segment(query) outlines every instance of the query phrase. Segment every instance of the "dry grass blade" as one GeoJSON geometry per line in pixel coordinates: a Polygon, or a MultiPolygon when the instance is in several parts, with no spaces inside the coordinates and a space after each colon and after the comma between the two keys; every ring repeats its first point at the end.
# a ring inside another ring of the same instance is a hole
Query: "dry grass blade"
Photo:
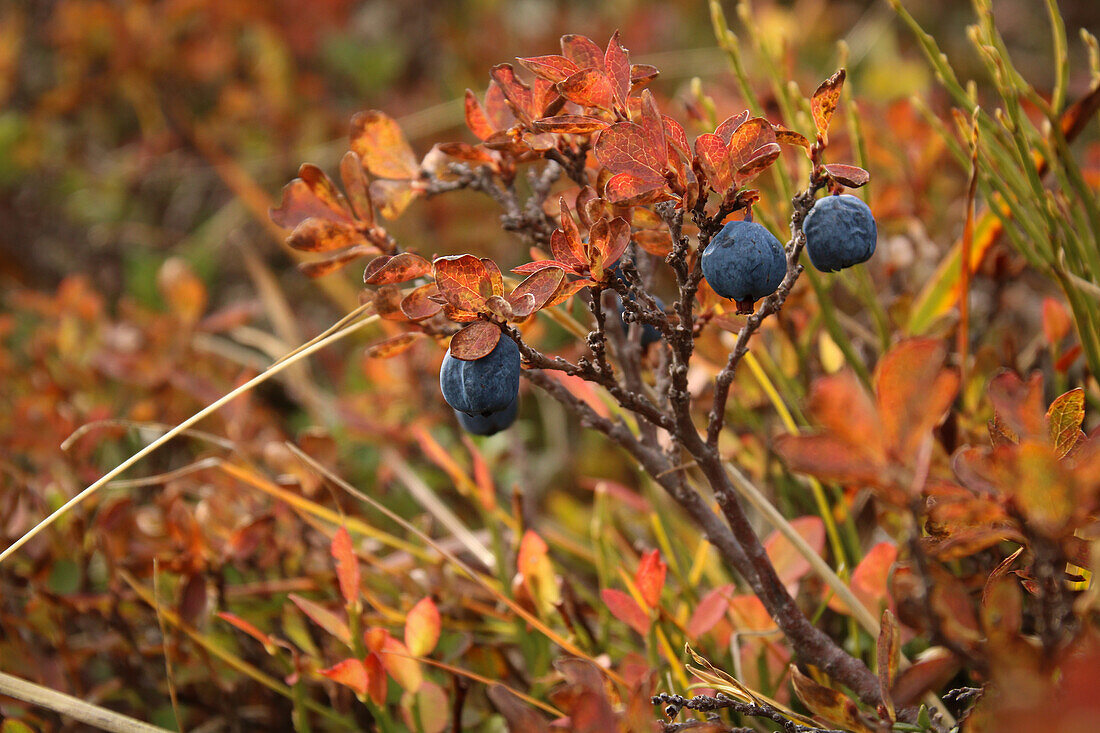
{"type": "Polygon", "coordinates": [[[95,705],[46,687],[0,672],[0,694],[34,704],[103,730],[119,733],[166,733],[168,729],[155,726],[95,705]]]}
{"type": "Polygon", "coordinates": [[[136,463],[197,423],[214,413],[230,402],[283,371],[301,359],[355,332],[376,320],[378,316],[370,316],[311,342],[305,347],[295,350],[292,355],[275,363],[266,370],[244,384],[228,393],[182,422],[120,464],[66,502],[0,553],[0,564],[39,533],[136,463]]]}
{"type": "Polygon", "coordinates": [[[413,525],[380,502],[360,491],[293,445],[288,443],[287,447],[309,467],[321,476],[349,494],[368,504],[419,538],[442,555],[457,568],[485,589],[518,616],[567,652],[595,664],[608,678],[625,687],[626,683],[622,677],[612,670],[604,668],[582,650],[559,634],[503,593],[497,585],[475,571],[453,553],[444,548],[413,525]]]}

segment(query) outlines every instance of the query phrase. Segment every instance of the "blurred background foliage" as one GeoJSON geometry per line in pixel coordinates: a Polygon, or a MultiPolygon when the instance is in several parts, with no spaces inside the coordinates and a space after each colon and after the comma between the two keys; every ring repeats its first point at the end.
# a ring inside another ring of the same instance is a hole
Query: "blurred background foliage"
{"type": "MultiPolygon", "coordinates": [[[[0,389],[0,540],[5,545],[147,440],[158,424],[173,425],[327,326],[354,304],[360,276],[355,267],[313,283],[301,275],[266,209],[303,160],[334,173],[354,111],[378,108],[395,117],[420,155],[440,140],[473,140],[462,123],[463,90],[484,91],[490,65],[555,51],[564,32],[601,40],[618,28],[635,61],[662,69],[654,89],[670,113],[705,128],[710,103],[721,119],[747,106],[701,0],[612,0],[608,2],[373,0],[9,0],[0,6],[0,389]],[[58,447],[77,427],[97,426],[65,452],[58,447]]],[[[275,386],[257,391],[145,465],[152,482],[122,486],[68,517],[0,571],[0,658],[6,671],[172,726],[155,615],[113,571],[119,567],[148,582],[157,558],[165,594],[185,622],[209,629],[211,610],[242,603],[305,649],[310,634],[284,611],[285,592],[331,591],[333,580],[318,504],[379,520],[372,511],[327,494],[281,446],[290,437],[341,468],[345,477],[428,529],[432,520],[399,485],[383,451],[395,449],[475,525],[508,516],[515,537],[534,514],[565,571],[614,583],[613,560],[656,540],[637,503],[608,501],[607,494],[666,504],[638,483],[630,464],[540,396],[513,436],[483,442],[471,454],[441,415],[436,377],[441,351],[423,345],[392,361],[364,359],[361,346],[328,350],[275,386]],[[217,471],[175,475],[177,468],[228,452],[266,472],[307,502],[290,506],[217,471]],[[452,453],[472,476],[479,459],[491,466],[498,497],[479,508],[432,444],[452,453]],[[596,543],[602,521],[615,527],[596,543]]],[[[906,327],[910,306],[962,231],[967,173],[912,99],[946,120],[951,103],[909,32],[885,2],[830,0],[754,1],[748,29],[729,3],[725,13],[745,49],[746,72],[770,117],[779,112],[765,57],[806,93],[840,64],[841,39],[872,180],[868,193],[880,225],[880,251],[866,269],[830,284],[845,347],[870,364],[906,327]]],[[[1038,274],[1005,242],[987,252],[972,286],[973,378],[972,405],[995,368],[1044,369],[1049,397],[1085,378],[1056,283],[1038,274]]],[[[496,210],[470,192],[419,202],[389,229],[400,242],[425,254],[473,251],[510,264],[527,257],[498,225],[496,210]]],[[[807,328],[793,347],[766,333],[765,368],[796,410],[814,373],[838,370],[845,358],[803,288],[792,300],[791,321],[807,328]]],[[[755,475],[775,478],[777,502],[788,516],[813,512],[813,504],[775,464],[765,443],[778,422],[759,383],[740,374],[728,449],[755,475]]],[[[462,598],[456,578],[437,562],[418,576],[407,559],[379,565],[378,593],[397,607],[430,591],[451,599],[445,613],[477,630],[505,636],[498,619],[476,616],[493,598],[462,598]]],[[[1022,76],[1042,91],[1053,86],[1052,45],[1041,2],[993,2],[1003,39],[1022,76]]],[[[175,648],[185,711],[215,712],[236,727],[286,720],[287,709],[248,710],[218,694],[225,668],[195,647],[175,648]]],[[[973,10],[952,0],[924,0],[905,4],[983,99],[997,99],[965,31],[973,10]]],[[[1068,100],[1076,100],[1090,87],[1089,59],[1074,30],[1100,28],[1100,5],[1093,0],[1058,2],[1070,35],[1068,100]]],[[[1100,187],[1100,146],[1094,121],[1073,147],[1089,186],[1100,187]]],[[[520,676],[494,646],[464,647],[486,675],[520,676]]],[[[527,648],[529,682],[547,671],[547,650],[527,648]]],[[[40,710],[32,722],[50,730],[63,724],[40,710]]],[[[248,702],[277,705],[255,685],[248,702]]],[[[704,565],[710,588],[722,585],[722,574],[704,565]]],[[[694,529],[671,528],[677,548],[694,529]]],[[[774,198],[761,208],[782,214],[786,203],[774,198]]],[[[247,648],[240,653],[259,665],[264,655],[247,648]]],[[[982,413],[959,433],[985,425],[982,413]]],[[[1095,421],[1097,386],[1088,389],[1095,421]]]]}

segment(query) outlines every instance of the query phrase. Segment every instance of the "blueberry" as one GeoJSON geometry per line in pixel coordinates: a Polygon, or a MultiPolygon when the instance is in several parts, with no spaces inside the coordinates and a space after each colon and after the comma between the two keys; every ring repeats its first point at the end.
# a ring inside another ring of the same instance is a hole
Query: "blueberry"
{"type": "Polygon", "coordinates": [[[512,339],[502,335],[497,344],[489,354],[476,360],[466,361],[455,358],[449,352],[445,355],[440,373],[440,384],[443,397],[452,408],[473,415],[487,416],[509,408],[518,394],[521,365],[518,347],[512,339]]]}
{"type": "Polygon", "coordinates": [[[787,265],[783,248],[775,236],[760,224],[748,221],[731,221],[725,225],[711,241],[702,254],[701,263],[704,276],[711,288],[719,295],[737,301],[739,313],[749,311],[755,301],[771,294],[779,287],[786,273],[787,265]]]}
{"type": "Polygon", "coordinates": [[[806,250],[814,267],[823,272],[832,272],[867,261],[873,254],[876,248],[877,230],[873,215],[867,204],[857,197],[849,194],[827,196],[818,199],[805,219],[803,228],[806,236],[806,250]]]}
{"type": "Polygon", "coordinates": [[[497,433],[509,427],[515,421],[518,411],[519,400],[517,395],[505,409],[485,415],[472,415],[456,410],[455,414],[462,428],[472,434],[482,436],[489,436],[497,433]]]}

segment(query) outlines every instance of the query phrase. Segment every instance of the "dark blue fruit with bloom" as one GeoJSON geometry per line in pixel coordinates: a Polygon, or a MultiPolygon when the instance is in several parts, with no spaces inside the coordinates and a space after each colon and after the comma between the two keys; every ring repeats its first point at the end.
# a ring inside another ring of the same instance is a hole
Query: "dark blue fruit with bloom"
{"type": "Polygon", "coordinates": [[[873,254],[876,248],[877,228],[872,212],[865,202],[853,195],[843,194],[826,196],[817,200],[805,219],[803,228],[806,236],[806,251],[814,267],[823,272],[832,272],[867,261],[873,254]]]}
{"type": "Polygon", "coordinates": [[[505,409],[485,415],[472,415],[456,410],[455,414],[462,428],[472,434],[482,436],[489,436],[497,433],[511,426],[517,417],[519,400],[517,395],[505,409]]]}
{"type": "Polygon", "coordinates": [[[440,373],[440,385],[444,399],[453,409],[472,415],[486,416],[508,409],[518,394],[521,363],[518,347],[512,339],[502,335],[497,344],[489,354],[476,360],[466,361],[455,358],[449,352],[445,355],[440,373]]]}
{"type": "Polygon", "coordinates": [[[763,225],[749,221],[731,221],[725,225],[711,241],[702,254],[701,263],[704,276],[709,285],[718,295],[737,301],[739,312],[750,310],[754,302],[775,292],[786,274],[786,259],[782,245],[763,225]]]}

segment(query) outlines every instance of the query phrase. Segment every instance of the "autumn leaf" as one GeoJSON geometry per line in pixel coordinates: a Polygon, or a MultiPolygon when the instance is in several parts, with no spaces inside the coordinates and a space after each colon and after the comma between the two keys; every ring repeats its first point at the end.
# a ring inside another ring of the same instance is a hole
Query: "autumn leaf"
{"type": "Polygon", "coordinates": [[[858,188],[868,183],[870,179],[870,174],[865,170],[857,166],[842,164],[827,164],[822,166],[825,171],[833,180],[842,185],[851,188],[858,188]]]}
{"type": "Polygon", "coordinates": [[[329,668],[320,670],[319,673],[324,676],[348,687],[355,691],[358,696],[365,697],[368,689],[368,673],[362,660],[350,658],[344,660],[329,668]]]}
{"type": "Polygon", "coordinates": [[[450,344],[449,352],[454,358],[466,361],[471,361],[479,359],[489,354],[496,346],[502,335],[499,327],[492,323],[485,321],[475,321],[466,326],[452,337],[450,344]]]}
{"type": "Polygon", "coordinates": [[[430,597],[425,597],[411,608],[406,617],[404,637],[406,646],[411,654],[415,656],[426,656],[434,649],[440,636],[441,624],[440,614],[435,604],[430,597]]]}
{"type": "Polygon", "coordinates": [[[426,337],[425,333],[414,331],[410,331],[390,337],[368,347],[364,352],[365,358],[378,359],[385,359],[397,356],[411,348],[416,342],[426,337]]]}
{"type": "Polygon", "coordinates": [[[433,262],[434,277],[441,297],[454,308],[475,313],[479,311],[487,298],[501,292],[494,292],[494,285],[487,267],[483,260],[472,255],[466,254],[436,258],[433,262]]]}
{"type": "Polygon", "coordinates": [[[645,603],[651,608],[658,608],[661,592],[663,588],[667,571],[667,565],[660,557],[658,550],[654,550],[643,555],[635,575],[635,584],[645,603]]]}
{"type": "Polygon", "coordinates": [[[709,591],[698,601],[686,628],[690,638],[696,638],[708,632],[727,614],[730,604],[730,599],[735,587],[732,583],[709,591]]]}
{"type": "Polygon", "coordinates": [[[819,138],[826,144],[828,141],[828,130],[832,116],[839,102],[841,88],[844,82],[846,73],[845,69],[841,68],[821,84],[813,94],[811,98],[811,112],[819,138]]]}
{"type": "Polygon", "coordinates": [[[1054,449],[1055,456],[1060,459],[1069,454],[1084,436],[1081,428],[1084,417],[1085,394],[1083,388],[1077,388],[1061,395],[1052,402],[1046,414],[1050,441],[1054,449]]]}
{"type": "Polygon", "coordinates": [[[301,611],[315,623],[335,638],[344,643],[350,645],[351,641],[351,634],[347,623],[332,612],[320,605],[291,592],[288,597],[301,611]]]}
{"type": "Polygon", "coordinates": [[[613,616],[633,629],[643,636],[648,633],[651,623],[650,617],[628,593],[614,589],[602,589],[601,598],[613,616]]]}
{"type": "Polygon", "coordinates": [[[842,693],[819,683],[803,673],[794,665],[790,665],[790,672],[792,685],[798,697],[814,715],[819,716],[832,724],[839,725],[855,733],[875,733],[875,729],[864,717],[856,704],[842,693]]]}
{"type": "Polygon", "coordinates": [[[376,258],[369,263],[365,269],[363,279],[365,285],[381,285],[404,282],[428,275],[432,272],[432,264],[418,255],[410,252],[404,252],[391,256],[383,256],[376,258]]]}
{"type": "MultiPolygon", "coordinates": [[[[783,534],[775,529],[765,541],[764,547],[781,582],[785,585],[798,581],[810,571],[811,567],[809,562],[783,534]]],[[[825,538],[825,528],[822,519],[816,516],[805,516],[791,520],[790,524],[797,534],[802,537],[813,550],[819,554],[824,550],[825,538]]]]}
{"type": "Polygon", "coordinates": [[[276,645],[274,640],[268,635],[249,622],[232,613],[224,612],[218,612],[216,615],[239,630],[247,634],[261,643],[268,654],[274,654],[276,651],[276,645]]]}
{"type": "Polygon", "coordinates": [[[330,552],[336,563],[336,572],[341,593],[349,607],[356,606],[359,600],[360,590],[360,572],[357,558],[355,554],[350,535],[345,527],[340,527],[336,532],[331,543],[330,552]]]}
{"type": "Polygon", "coordinates": [[[355,114],[351,119],[350,147],[361,159],[364,167],[375,176],[388,179],[413,179],[419,175],[419,166],[416,158],[403,133],[395,120],[377,109],[355,114]]]}
{"type": "MultiPolygon", "coordinates": [[[[887,599],[889,574],[898,554],[897,546],[890,542],[880,542],[871,548],[853,571],[850,581],[850,587],[857,598],[869,609],[876,612],[887,599]]],[[[828,604],[830,608],[839,613],[849,614],[853,612],[838,598],[832,595],[828,604]]]]}

